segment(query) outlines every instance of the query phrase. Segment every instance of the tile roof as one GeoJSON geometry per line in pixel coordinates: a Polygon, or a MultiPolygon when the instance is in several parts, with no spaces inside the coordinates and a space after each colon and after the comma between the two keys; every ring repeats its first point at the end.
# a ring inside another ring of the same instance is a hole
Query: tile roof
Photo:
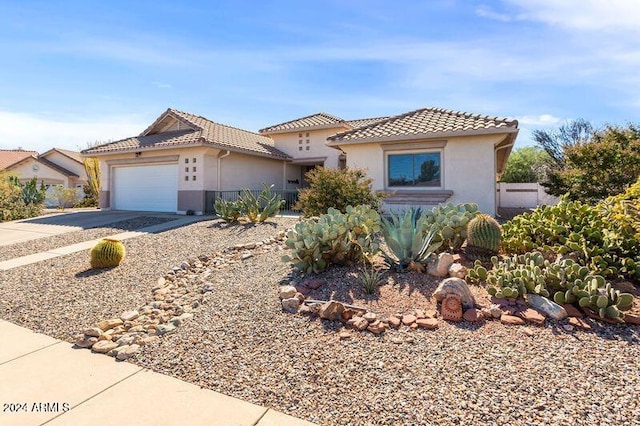
{"type": "Polygon", "coordinates": [[[359,128],[339,133],[328,138],[329,145],[337,145],[338,143],[389,140],[400,137],[423,136],[436,136],[440,134],[472,134],[503,131],[506,133],[515,131],[518,125],[517,121],[508,119],[448,110],[437,108],[424,108],[384,119],[359,128]]]}
{"type": "Polygon", "coordinates": [[[14,150],[0,150],[0,171],[26,158],[31,157],[37,157],[38,155],[37,151],[14,150]]]}
{"type": "Polygon", "coordinates": [[[372,124],[386,119],[390,117],[386,116],[385,117],[367,118],[351,120],[346,121],[347,124],[354,129],[372,124]]]}
{"type": "Polygon", "coordinates": [[[297,131],[303,129],[318,127],[330,127],[344,125],[345,121],[341,118],[322,112],[274,125],[259,130],[260,134],[269,133],[279,133],[293,131],[297,131]]]}
{"type": "Polygon", "coordinates": [[[105,144],[82,151],[86,155],[143,149],[161,148],[200,144],[209,144],[215,147],[254,154],[269,157],[284,159],[290,158],[287,154],[275,148],[273,139],[255,133],[211,121],[203,117],[168,108],[154,123],[158,123],[168,115],[188,125],[190,129],[172,131],[159,133],[149,134],[154,125],[146,129],[141,135],[105,144]]]}

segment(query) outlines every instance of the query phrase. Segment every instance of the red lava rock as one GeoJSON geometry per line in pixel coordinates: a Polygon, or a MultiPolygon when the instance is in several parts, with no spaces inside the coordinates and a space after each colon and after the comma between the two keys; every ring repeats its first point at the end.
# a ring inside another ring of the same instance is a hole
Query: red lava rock
{"type": "Polygon", "coordinates": [[[386,327],[383,323],[379,321],[374,321],[376,322],[369,324],[368,328],[366,329],[375,334],[380,334],[385,331],[386,327]]]}
{"type": "Polygon", "coordinates": [[[394,316],[388,318],[388,324],[394,328],[399,328],[401,324],[401,320],[398,318],[394,316]]]}
{"type": "Polygon", "coordinates": [[[567,313],[569,317],[574,317],[581,318],[584,316],[580,310],[573,305],[571,304],[563,304],[562,306],[565,310],[567,313]]]}
{"type": "Polygon", "coordinates": [[[540,325],[544,324],[546,318],[544,315],[534,309],[528,308],[522,312],[519,313],[519,316],[525,320],[534,324],[540,325]]]}
{"type": "Polygon", "coordinates": [[[402,321],[403,324],[409,326],[414,323],[415,323],[417,319],[416,316],[408,314],[403,316],[402,321]]]}
{"type": "Polygon", "coordinates": [[[355,317],[353,318],[348,320],[347,323],[349,325],[356,329],[361,331],[367,328],[369,324],[368,321],[361,317],[355,317]]]}
{"type": "Polygon", "coordinates": [[[436,319],[430,318],[425,318],[421,319],[417,319],[416,323],[414,324],[421,328],[431,329],[435,329],[438,328],[438,322],[436,319]]]}
{"type": "Polygon", "coordinates": [[[510,325],[524,325],[525,321],[521,318],[516,316],[508,315],[507,316],[506,314],[501,316],[500,320],[503,324],[510,325]]]}
{"type": "Polygon", "coordinates": [[[309,288],[315,290],[325,285],[326,283],[324,280],[316,278],[308,280],[303,285],[309,288]]]}
{"type": "Polygon", "coordinates": [[[476,322],[482,320],[482,313],[476,309],[475,308],[471,308],[466,310],[463,315],[464,320],[468,322],[476,322]]]}
{"type": "Polygon", "coordinates": [[[640,316],[635,315],[631,314],[625,314],[624,319],[625,322],[630,324],[639,325],[640,325],[640,316]]]}
{"type": "Polygon", "coordinates": [[[377,319],[377,315],[373,312],[366,312],[362,317],[370,323],[374,323],[377,319]]]}
{"type": "Polygon", "coordinates": [[[581,328],[586,330],[590,330],[591,326],[582,318],[574,317],[569,317],[568,320],[569,324],[573,325],[573,326],[581,328]]]}
{"type": "Polygon", "coordinates": [[[353,317],[355,313],[352,309],[348,309],[348,308],[341,314],[342,320],[347,321],[353,317]]]}

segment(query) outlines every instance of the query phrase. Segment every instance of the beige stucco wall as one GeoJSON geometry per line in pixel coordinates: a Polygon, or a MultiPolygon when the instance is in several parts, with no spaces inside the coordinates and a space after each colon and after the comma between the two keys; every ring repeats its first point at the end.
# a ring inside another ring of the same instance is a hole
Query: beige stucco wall
{"type": "Polygon", "coordinates": [[[265,182],[268,185],[274,184],[273,189],[283,189],[284,170],[283,165],[283,161],[231,152],[229,156],[220,159],[221,190],[252,189],[262,189],[261,182],[265,182]]]}
{"type": "Polygon", "coordinates": [[[52,151],[52,152],[45,156],[46,159],[74,173],[79,176],[79,180],[86,183],[86,173],[83,165],[72,159],[56,151],[52,151]]]}
{"type": "MultiPolygon", "coordinates": [[[[442,189],[454,191],[449,201],[456,203],[474,202],[478,204],[480,210],[492,215],[496,213],[496,171],[494,147],[505,138],[505,135],[482,135],[478,136],[455,137],[439,141],[446,141],[444,148],[440,148],[442,152],[442,189]]],[[[387,190],[385,183],[386,166],[385,161],[385,153],[379,143],[373,144],[357,144],[341,146],[347,157],[347,166],[351,168],[357,167],[366,169],[369,176],[373,178],[373,189],[378,190],[387,190]]],[[[422,189],[410,189],[420,191],[422,189]]]]}
{"type": "Polygon", "coordinates": [[[36,176],[38,183],[43,180],[45,184],[59,185],[63,185],[66,187],[75,186],[73,181],[72,183],[69,178],[56,170],[50,168],[34,159],[31,158],[26,160],[15,166],[8,169],[9,173],[17,176],[22,182],[27,181],[36,176]],[[34,172],[33,168],[34,164],[38,166],[38,170],[34,172]]]}
{"type": "Polygon", "coordinates": [[[289,133],[266,135],[274,140],[275,147],[289,155],[295,160],[304,159],[312,159],[320,157],[325,157],[324,166],[330,168],[337,168],[339,164],[339,157],[341,153],[339,150],[326,146],[327,138],[332,135],[347,129],[338,127],[331,129],[327,129],[299,131],[289,133]],[[302,150],[298,149],[302,146],[302,150]],[[299,143],[302,139],[302,144],[299,143]]]}
{"type": "Polygon", "coordinates": [[[231,152],[226,156],[227,151],[206,147],[194,147],[192,148],[168,149],[149,151],[140,151],[140,156],[136,157],[134,152],[99,156],[101,164],[102,193],[101,198],[101,207],[110,207],[113,196],[111,181],[115,167],[157,164],[177,164],[178,170],[178,212],[183,213],[187,210],[193,210],[200,215],[204,209],[204,191],[251,189],[262,189],[261,182],[274,185],[274,189],[283,189],[284,161],[254,156],[236,152],[231,152]],[[218,185],[218,176],[220,176],[220,185],[218,185]],[[217,172],[220,163],[220,173],[217,172]]]}

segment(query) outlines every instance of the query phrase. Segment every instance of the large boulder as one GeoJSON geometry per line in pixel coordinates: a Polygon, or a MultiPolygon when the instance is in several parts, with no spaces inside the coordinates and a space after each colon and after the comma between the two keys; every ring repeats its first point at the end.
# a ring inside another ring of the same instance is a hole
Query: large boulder
{"type": "Polygon", "coordinates": [[[464,309],[469,309],[475,307],[475,300],[468,286],[464,280],[457,278],[447,278],[440,283],[433,294],[437,301],[441,302],[449,294],[455,294],[460,296],[460,300],[464,309]]]}
{"type": "Polygon", "coordinates": [[[450,253],[444,252],[438,255],[438,257],[429,263],[428,266],[427,272],[431,275],[439,277],[444,277],[448,276],[450,267],[454,262],[453,256],[450,253]]]}

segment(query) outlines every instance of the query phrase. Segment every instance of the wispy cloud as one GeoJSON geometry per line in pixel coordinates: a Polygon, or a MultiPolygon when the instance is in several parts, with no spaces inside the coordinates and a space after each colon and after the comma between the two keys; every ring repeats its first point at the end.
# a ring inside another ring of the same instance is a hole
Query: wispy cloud
{"type": "Polygon", "coordinates": [[[637,2],[632,0],[506,0],[506,2],[520,8],[517,14],[518,19],[534,20],[565,28],[590,31],[601,30],[618,32],[627,31],[640,35],[640,27],[638,23],[640,19],[640,9],[637,2]]]}
{"type": "Polygon", "coordinates": [[[499,21],[504,22],[509,22],[513,20],[512,16],[506,13],[499,13],[494,10],[489,6],[485,5],[482,5],[477,7],[475,11],[477,15],[481,17],[499,21]]]}
{"type": "Polygon", "coordinates": [[[564,121],[560,118],[554,116],[550,114],[542,114],[540,115],[529,115],[517,116],[515,117],[520,124],[530,126],[553,126],[564,121]]]}
{"type": "Polygon", "coordinates": [[[43,152],[54,147],[64,148],[74,150],[85,148],[88,142],[116,140],[138,134],[149,124],[145,121],[137,122],[138,117],[117,116],[103,117],[91,120],[66,120],[8,111],[0,111],[0,149],[14,149],[20,147],[27,149],[43,152]]]}

